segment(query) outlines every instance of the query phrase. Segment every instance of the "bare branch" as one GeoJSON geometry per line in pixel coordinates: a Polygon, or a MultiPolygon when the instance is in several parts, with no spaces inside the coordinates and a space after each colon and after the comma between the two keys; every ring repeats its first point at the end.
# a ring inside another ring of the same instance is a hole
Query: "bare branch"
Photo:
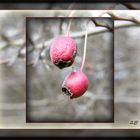
{"type": "Polygon", "coordinates": [[[111,16],[114,20],[121,20],[133,22],[137,24],[140,24],[140,19],[136,19],[135,17],[128,16],[130,17],[126,16],[128,17],[121,17],[117,15],[112,12],[108,11],[107,14],[111,16]]]}
{"type": "MultiPolygon", "coordinates": [[[[14,44],[17,42],[11,42],[8,38],[1,34],[0,37],[4,40],[8,42],[8,46],[12,45],[16,46],[17,45],[19,46],[19,51],[18,49],[17,53],[13,59],[13,60],[8,59],[2,60],[0,60],[0,64],[13,64],[17,58],[21,56],[22,55],[24,59],[25,62],[26,51],[25,47],[25,42],[23,42],[23,43],[19,45],[19,44],[14,44]],[[25,51],[23,52],[22,53],[23,48],[25,51]]],[[[140,19],[138,19],[134,17],[121,17],[117,15],[110,11],[107,11],[106,13],[111,16],[114,20],[119,20],[130,21],[130,22],[119,25],[115,25],[114,29],[116,30],[117,29],[126,28],[134,26],[138,26],[140,23],[140,19]]],[[[40,57],[43,51],[45,50],[49,50],[50,45],[54,38],[51,39],[44,42],[44,46],[42,47],[41,48],[40,44],[36,44],[28,37],[27,39],[31,45],[31,50],[27,50],[28,52],[31,51],[31,52],[35,49],[42,49],[39,52],[37,59],[33,62],[28,62],[27,66],[28,65],[36,65],[38,61],[41,57],[40,57]]],[[[107,32],[113,29],[108,25],[104,23],[97,22],[96,20],[92,19],[92,20],[96,26],[99,26],[104,27],[106,28],[101,28],[98,30],[91,30],[88,32],[88,36],[95,35],[96,35],[107,32]]],[[[84,38],[85,34],[85,32],[83,31],[81,32],[76,32],[69,35],[73,38],[84,38]]],[[[104,12],[103,14],[105,14],[104,12]]],[[[45,61],[44,62],[45,64],[45,61]]]]}
{"type": "Polygon", "coordinates": [[[135,6],[130,3],[120,3],[129,9],[134,10],[139,10],[139,9],[135,7],[135,6]]]}
{"type": "MultiPolygon", "coordinates": [[[[104,28],[106,29],[102,29],[95,31],[96,30],[92,30],[88,32],[88,36],[95,35],[102,33],[108,32],[108,29],[104,28]]],[[[126,23],[122,25],[119,25],[115,26],[114,30],[115,29],[116,30],[117,29],[126,28],[130,27],[137,26],[137,24],[131,23],[126,23]]],[[[70,35],[74,38],[84,38],[85,34],[84,30],[83,32],[77,32],[70,35]]],[[[48,46],[50,46],[50,45],[53,39],[51,39],[49,40],[44,43],[44,47],[47,47],[47,51],[48,49],[47,45],[48,46]]],[[[2,60],[1,59],[0,64],[7,64],[12,60],[8,59],[5,59],[7,60],[2,60]]],[[[28,62],[27,66],[28,65],[34,65],[35,61],[31,61],[33,62],[28,62]]],[[[38,47],[36,44],[36,49],[40,49],[40,44],[38,47]]],[[[46,48],[43,49],[43,50],[46,49],[46,48]]],[[[26,61],[25,59],[24,61],[26,61]]]]}
{"type": "MultiPolygon", "coordinates": [[[[98,30],[92,30],[88,32],[88,36],[95,35],[99,35],[97,34],[108,32],[108,29],[100,29],[98,30]]],[[[113,29],[127,28],[128,27],[137,26],[137,24],[131,23],[133,24],[129,23],[124,23],[126,24],[114,26],[116,27],[113,29]]],[[[83,30],[82,32],[78,32],[70,34],[71,37],[74,38],[84,38],[85,34],[85,33],[83,30]]],[[[54,39],[51,39],[47,41],[43,44],[46,46],[50,46],[50,45],[53,40],[54,39]]],[[[36,45],[36,48],[40,48],[40,45],[36,45]]]]}
{"type": "Polygon", "coordinates": [[[106,23],[97,22],[96,19],[93,18],[91,19],[96,26],[104,27],[108,29],[110,31],[112,31],[114,29],[106,23]]]}

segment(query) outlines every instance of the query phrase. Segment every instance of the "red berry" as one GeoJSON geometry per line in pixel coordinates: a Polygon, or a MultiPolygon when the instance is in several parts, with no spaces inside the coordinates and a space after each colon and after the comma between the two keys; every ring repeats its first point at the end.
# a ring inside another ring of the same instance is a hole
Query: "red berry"
{"type": "Polygon", "coordinates": [[[83,95],[86,91],[88,87],[89,81],[86,75],[81,71],[74,71],[70,73],[65,79],[62,85],[62,91],[68,95],[69,95],[71,99],[79,97],[83,95]]]}
{"type": "Polygon", "coordinates": [[[67,67],[71,66],[73,64],[77,51],[77,46],[75,40],[68,36],[60,36],[56,38],[53,42],[50,49],[50,56],[51,60],[55,65],[61,69],[67,67]]]}

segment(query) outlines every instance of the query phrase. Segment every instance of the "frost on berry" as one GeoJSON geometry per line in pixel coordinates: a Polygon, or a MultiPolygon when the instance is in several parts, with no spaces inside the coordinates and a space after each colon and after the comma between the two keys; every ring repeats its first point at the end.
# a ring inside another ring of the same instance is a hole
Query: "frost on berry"
{"type": "Polygon", "coordinates": [[[77,51],[77,46],[75,40],[68,36],[60,36],[56,38],[55,38],[51,46],[50,51],[50,56],[51,60],[55,65],[61,69],[67,67],[71,66],[73,64],[77,51]]]}
{"type": "Polygon", "coordinates": [[[70,73],[65,79],[62,85],[62,91],[69,96],[70,96],[71,99],[79,97],[83,95],[86,91],[88,87],[89,82],[87,76],[81,71],[74,71],[70,73]]]}

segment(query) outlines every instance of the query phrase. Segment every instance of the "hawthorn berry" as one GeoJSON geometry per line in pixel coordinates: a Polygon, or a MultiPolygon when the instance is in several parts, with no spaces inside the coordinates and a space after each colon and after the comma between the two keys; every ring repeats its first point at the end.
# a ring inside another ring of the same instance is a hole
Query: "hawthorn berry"
{"type": "Polygon", "coordinates": [[[87,77],[82,71],[78,70],[79,71],[72,71],[65,79],[62,85],[62,91],[66,94],[70,96],[70,99],[76,98],[82,96],[86,91],[88,87],[89,83],[89,81],[87,77]]]}
{"type": "Polygon", "coordinates": [[[68,36],[60,36],[56,38],[55,38],[51,46],[50,51],[50,56],[52,63],[54,63],[58,68],[62,69],[66,67],[68,67],[72,65],[76,56],[77,50],[77,45],[74,39],[68,36]]]}

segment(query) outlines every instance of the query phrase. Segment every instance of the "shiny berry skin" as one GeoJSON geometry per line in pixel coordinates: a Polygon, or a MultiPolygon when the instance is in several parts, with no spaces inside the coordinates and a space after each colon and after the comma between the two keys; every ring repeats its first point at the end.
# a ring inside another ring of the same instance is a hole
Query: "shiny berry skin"
{"type": "Polygon", "coordinates": [[[62,85],[62,91],[66,94],[70,96],[70,99],[76,98],[82,96],[86,91],[88,87],[89,83],[88,77],[81,71],[74,71],[70,73],[65,79],[62,85]]]}
{"type": "Polygon", "coordinates": [[[54,63],[58,68],[63,69],[63,68],[71,66],[73,64],[77,51],[77,45],[75,41],[75,40],[68,36],[60,36],[56,38],[55,38],[51,46],[50,51],[50,56],[52,63],[54,63]]]}

